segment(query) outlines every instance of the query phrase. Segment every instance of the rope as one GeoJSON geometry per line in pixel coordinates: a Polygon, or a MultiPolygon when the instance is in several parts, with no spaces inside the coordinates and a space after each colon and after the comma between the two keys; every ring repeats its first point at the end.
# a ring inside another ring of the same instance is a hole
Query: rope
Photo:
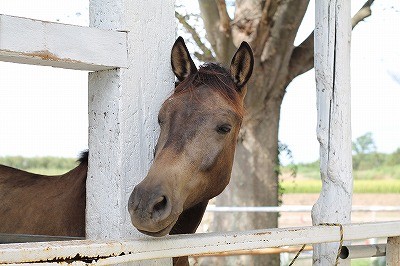
{"type": "MultiPolygon", "coordinates": [[[[340,230],[340,236],[339,245],[336,258],[335,265],[336,266],[338,265],[339,259],[339,258],[343,244],[343,236],[344,234],[342,225],[338,223],[321,223],[318,225],[329,226],[338,226],[340,230]]],[[[306,246],[306,244],[304,244],[297,253],[293,259],[290,263],[289,266],[292,266],[294,263],[306,246]]]]}

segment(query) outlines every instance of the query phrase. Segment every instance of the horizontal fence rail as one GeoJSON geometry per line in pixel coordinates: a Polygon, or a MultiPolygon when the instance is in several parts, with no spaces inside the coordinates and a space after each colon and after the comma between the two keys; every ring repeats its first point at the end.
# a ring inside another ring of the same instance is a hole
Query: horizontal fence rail
{"type": "Polygon", "coordinates": [[[37,242],[61,241],[79,240],[83,240],[85,238],[81,237],[77,237],[59,236],[37,235],[19,234],[10,234],[0,233],[0,244],[15,243],[37,242]]]}
{"type": "Polygon", "coordinates": [[[0,61],[37,65],[41,65],[72,69],[93,71],[119,68],[128,66],[127,51],[127,33],[123,32],[102,30],[95,28],[63,24],[11,16],[0,14],[0,61]]]}
{"type": "Polygon", "coordinates": [[[372,245],[361,245],[343,246],[341,250],[340,257],[342,259],[350,259],[363,258],[376,257],[385,256],[386,254],[386,244],[376,244],[372,245]]]}
{"type": "MultiPolygon", "coordinates": [[[[310,212],[313,207],[310,205],[288,205],[276,206],[254,207],[244,207],[226,206],[222,206],[208,205],[206,211],[211,212],[310,212]]],[[[400,206],[352,206],[352,212],[400,212],[400,206]]]]}
{"type": "MultiPolygon", "coordinates": [[[[340,227],[322,226],[299,227],[276,229],[256,230],[241,232],[214,233],[170,236],[159,238],[147,238],[125,241],[102,241],[80,240],[61,242],[52,242],[13,244],[0,245],[0,263],[22,263],[45,262],[72,260],[88,262],[96,261],[97,265],[103,265],[150,259],[163,258],[231,251],[298,245],[306,243],[311,244],[340,241],[340,227]]],[[[348,241],[379,237],[391,237],[400,235],[400,221],[394,222],[366,223],[343,225],[343,241],[348,241]]]]}

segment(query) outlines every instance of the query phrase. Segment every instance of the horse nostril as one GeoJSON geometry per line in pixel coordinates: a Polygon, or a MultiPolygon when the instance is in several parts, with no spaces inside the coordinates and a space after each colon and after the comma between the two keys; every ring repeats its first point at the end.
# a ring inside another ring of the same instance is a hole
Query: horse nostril
{"type": "Polygon", "coordinates": [[[163,196],[159,197],[156,201],[155,206],[154,204],[153,210],[157,212],[165,208],[166,204],[167,204],[167,200],[165,196],[163,196]]]}
{"type": "Polygon", "coordinates": [[[152,218],[160,219],[164,218],[162,217],[169,214],[168,212],[167,214],[168,208],[168,201],[166,196],[160,196],[160,197],[156,199],[154,204],[152,210],[151,214],[152,218]]]}

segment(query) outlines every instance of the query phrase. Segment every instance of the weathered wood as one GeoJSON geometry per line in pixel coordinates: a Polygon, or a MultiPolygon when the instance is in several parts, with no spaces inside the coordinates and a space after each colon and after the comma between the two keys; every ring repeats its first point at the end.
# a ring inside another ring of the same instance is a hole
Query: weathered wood
{"type": "MultiPolygon", "coordinates": [[[[106,30],[125,30],[129,33],[127,37],[128,49],[128,68],[89,73],[89,168],[87,184],[87,220],[86,231],[88,239],[122,239],[140,234],[132,226],[127,209],[128,198],[134,186],[144,178],[152,160],[155,141],[158,136],[157,115],[162,102],[173,89],[174,79],[170,66],[170,53],[175,37],[174,4],[173,0],[159,1],[120,0],[116,1],[102,0],[90,0],[90,26],[106,30]]],[[[169,264],[164,261],[163,265],[169,264]]]]}
{"type": "MultiPolygon", "coordinates": [[[[76,258],[78,253],[80,258],[96,258],[98,265],[109,265],[113,263],[118,263],[176,256],[195,255],[214,252],[234,251],[293,245],[299,245],[305,243],[311,244],[325,242],[334,242],[339,240],[339,227],[321,226],[310,226],[306,227],[281,228],[235,232],[168,236],[160,238],[150,238],[125,241],[87,240],[80,240],[65,242],[49,242],[0,245],[0,263],[9,263],[45,261],[57,258],[63,260],[76,258]]],[[[395,222],[389,222],[354,224],[344,225],[344,240],[356,240],[379,237],[396,236],[400,235],[400,221],[395,222]]]]}
{"type": "Polygon", "coordinates": [[[55,236],[41,235],[37,235],[17,234],[12,234],[0,233],[0,244],[13,243],[17,243],[38,242],[59,241],[63,241],[78,240],[83,239],[85,238],[79,237],[55,236]]]}
{"type": "Polygon", "coordinates": [[[389,266],[396,266],[400,265],[400,236],[395,236],[397,237],[388,237],[386,249],[386,265],[389,266]]]}
{"type": "Polygon", "coordinates": [[[0,61],[37,65],[41,65],[72,69],[85,70],[94,71],[128,66],[127,55],[126,32],[121,32],[85,27],[42,21],[5,15],[0,15],[0,61]]]}
{"type": "MultiPolygon", "coordinates": [[[[315,50],[315,66],[317,89],[317,107],[318,111],[317,136],[320,143],[320,165],[322,184],[322,190],[319,198],[313,207],[312,214],[313,224],[317,225],[321,223],[338,223],[345,224],[350,222],[352,199],[352,159],[351,154],[350,77],[350,37],[351,33],[350,2],[345,0],[338,0],[330,1],[318,0],[316,5],[315,50]]],[[[314,246],[313,265],[334,265],[336,260],[339,242],[329,244],[319,244],[314,246]]],[[[350,265],[345,262],[340,265],[350,265]]]]}

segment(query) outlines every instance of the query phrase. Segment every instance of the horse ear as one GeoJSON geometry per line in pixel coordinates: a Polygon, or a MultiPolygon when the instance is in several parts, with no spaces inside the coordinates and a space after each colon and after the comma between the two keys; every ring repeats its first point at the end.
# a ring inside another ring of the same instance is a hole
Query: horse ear
{"type": "Polygon", "coordinates": [[[198,71],[190,55],[188,50],[182,37],[178,37],[178,38],[175,42],[172,48],[171,55],[171,61],[172,69],[179,81],[182,81],[191,74],[192,74],[198,71]]]}
{"type": "Polygon", "coordinates": [[[239,91],[241,91],[243,87],[249,80],[252,74],[254,63],[254,59],[252,50],[250,46],[247,42],[242,42],[232,59],[230,68],[230,72],[235,82],[238,87],[239,91]]]}

